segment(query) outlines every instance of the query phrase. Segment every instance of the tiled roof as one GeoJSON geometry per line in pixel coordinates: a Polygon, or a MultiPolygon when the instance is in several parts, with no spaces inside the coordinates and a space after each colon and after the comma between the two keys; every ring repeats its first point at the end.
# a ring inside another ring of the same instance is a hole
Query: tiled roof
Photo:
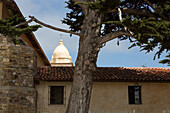
{"type": "MultiPolygon", "coordinates": [[[[94,81],[109,82],[113,81],[118,82],[170,82],[170,68],[153,68],[143,67],[139,68],[127,67],[129,68],[123,67],[98,67],[95,73],[94,74],[94,81]]],[[[37,71],[38,71],[36,76],[35,79],[41,81],[72,81],[72,79],[74,72],[74,67],[54,67],[47,66],[43,67],[39,67],[37,71]]]]}

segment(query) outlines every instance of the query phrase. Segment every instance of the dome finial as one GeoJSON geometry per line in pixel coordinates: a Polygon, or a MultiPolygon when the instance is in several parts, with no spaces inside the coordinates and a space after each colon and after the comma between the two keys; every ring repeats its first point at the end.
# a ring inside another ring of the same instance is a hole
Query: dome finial
{"type": "Polygon", "coordinates": [[[60,42],[63,42],[62,38],[61,40],[60,38],[60,42]]]}
{"type": "Polygon", "coordinates": [[[59,46],[62,46],[60,45],[65,46],[63,44],[63,40],[61,39],[60,38],[59,46]]]}

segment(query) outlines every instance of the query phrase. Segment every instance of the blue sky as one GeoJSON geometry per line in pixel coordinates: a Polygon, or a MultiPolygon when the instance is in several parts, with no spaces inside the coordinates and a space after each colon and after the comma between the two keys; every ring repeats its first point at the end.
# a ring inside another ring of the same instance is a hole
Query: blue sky
{"type": "MultiPolygon", "coordinates": [[[[158,63],[159,59],[153,60],[154,55],[156,51],[152,52],[148,54],[145,54],[145,52],[140,52],[139,48],[133,48],[129,50],[128,48],[130,45],[129,40],[121,42],[119,46],[117,46],[117,40],[113,40],[113,41],[108,42],[104,48],[102,48],[99,54],[97,64],[100,67],[140,67],[144,65],[148,67],[166,67],[166,65],[163,65],[158,63]]],[[[44,22],[61,28],[67,29],[70,27],[69,26],[62,24],[61,21],[69,10],[65,8],[66,4],[65,5],[65,0],[47,0],[49,1],[43,0],[15,0],[17,4],[24,16],[28,18],[29,15],[34,16],[40,20],[44,22]]],[[[44,27],[34,33],[36,37],[43,49],[46,55],[50,62],[50,60],[54,50],[58,44],[60,39],[60,34],[62,34],[62,37],[64,44],[68,49],[72,57],[73,63],[75,63],[78,51],[78,44],[79,38],[75,36],[70,37],[69,34],[64,33],[55,31],[44,27]]],[[[163,59],[165,55],[163,54],[160,58],[163,59]]]]}

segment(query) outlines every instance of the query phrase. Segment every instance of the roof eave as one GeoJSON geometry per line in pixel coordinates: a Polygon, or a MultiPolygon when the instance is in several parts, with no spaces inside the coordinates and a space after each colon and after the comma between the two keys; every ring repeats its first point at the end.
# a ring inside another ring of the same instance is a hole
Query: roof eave
{"type": "MultiPolygon", "coordinates": [[[[25,35],[30,38],[28,38],[28,39],[32,45],[35,50],[42,59],[44,63],[46,66],[50,66],[50,63],[45,54],[41,47],[34,34],[32,32],[30,33],[26,33],[25,35]]],[[[7,7],[13,11],[15,10],[15,12],[16,10],[18,14],[22,17],[24,17],[22,14],[15,1],[10,1],[8,4],[9,7],[7,7]]],[[[4,2],[4,0],[0,0],[0,1],[4,2]]],[[[25,26],[29,26],[27,23],[25,26]]],[[[7,0],[6,3],[8,2],[7,0]]]]}

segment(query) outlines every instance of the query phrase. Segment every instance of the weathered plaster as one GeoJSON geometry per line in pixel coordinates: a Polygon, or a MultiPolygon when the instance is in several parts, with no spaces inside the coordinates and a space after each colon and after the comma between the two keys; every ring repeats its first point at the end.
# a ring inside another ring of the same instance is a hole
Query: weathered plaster
{"type": "MultiPolygon", "coordinates": [[[[141,84],[142,90],[142,104],[140,105],[129,105],[128,102],[128,86],[130,85],[134,85],[137,83],[107,82],[95,82],[93,85],[92,95],[90,107],[90,113],[170,113],[170,84],[168,83],[139,83],[140,86],[141,84]]],[[[63,113],[66,109],[66,105],[53,105],[49,105],[49,97],[48,90],[49,86],[54,85],[61,85],[66,86],[66,104],[68,103],[69,96],[72,82],[40,82],[40,84],[36,86],[36,88],[38,92],[38,113],[63,113]]]]}

